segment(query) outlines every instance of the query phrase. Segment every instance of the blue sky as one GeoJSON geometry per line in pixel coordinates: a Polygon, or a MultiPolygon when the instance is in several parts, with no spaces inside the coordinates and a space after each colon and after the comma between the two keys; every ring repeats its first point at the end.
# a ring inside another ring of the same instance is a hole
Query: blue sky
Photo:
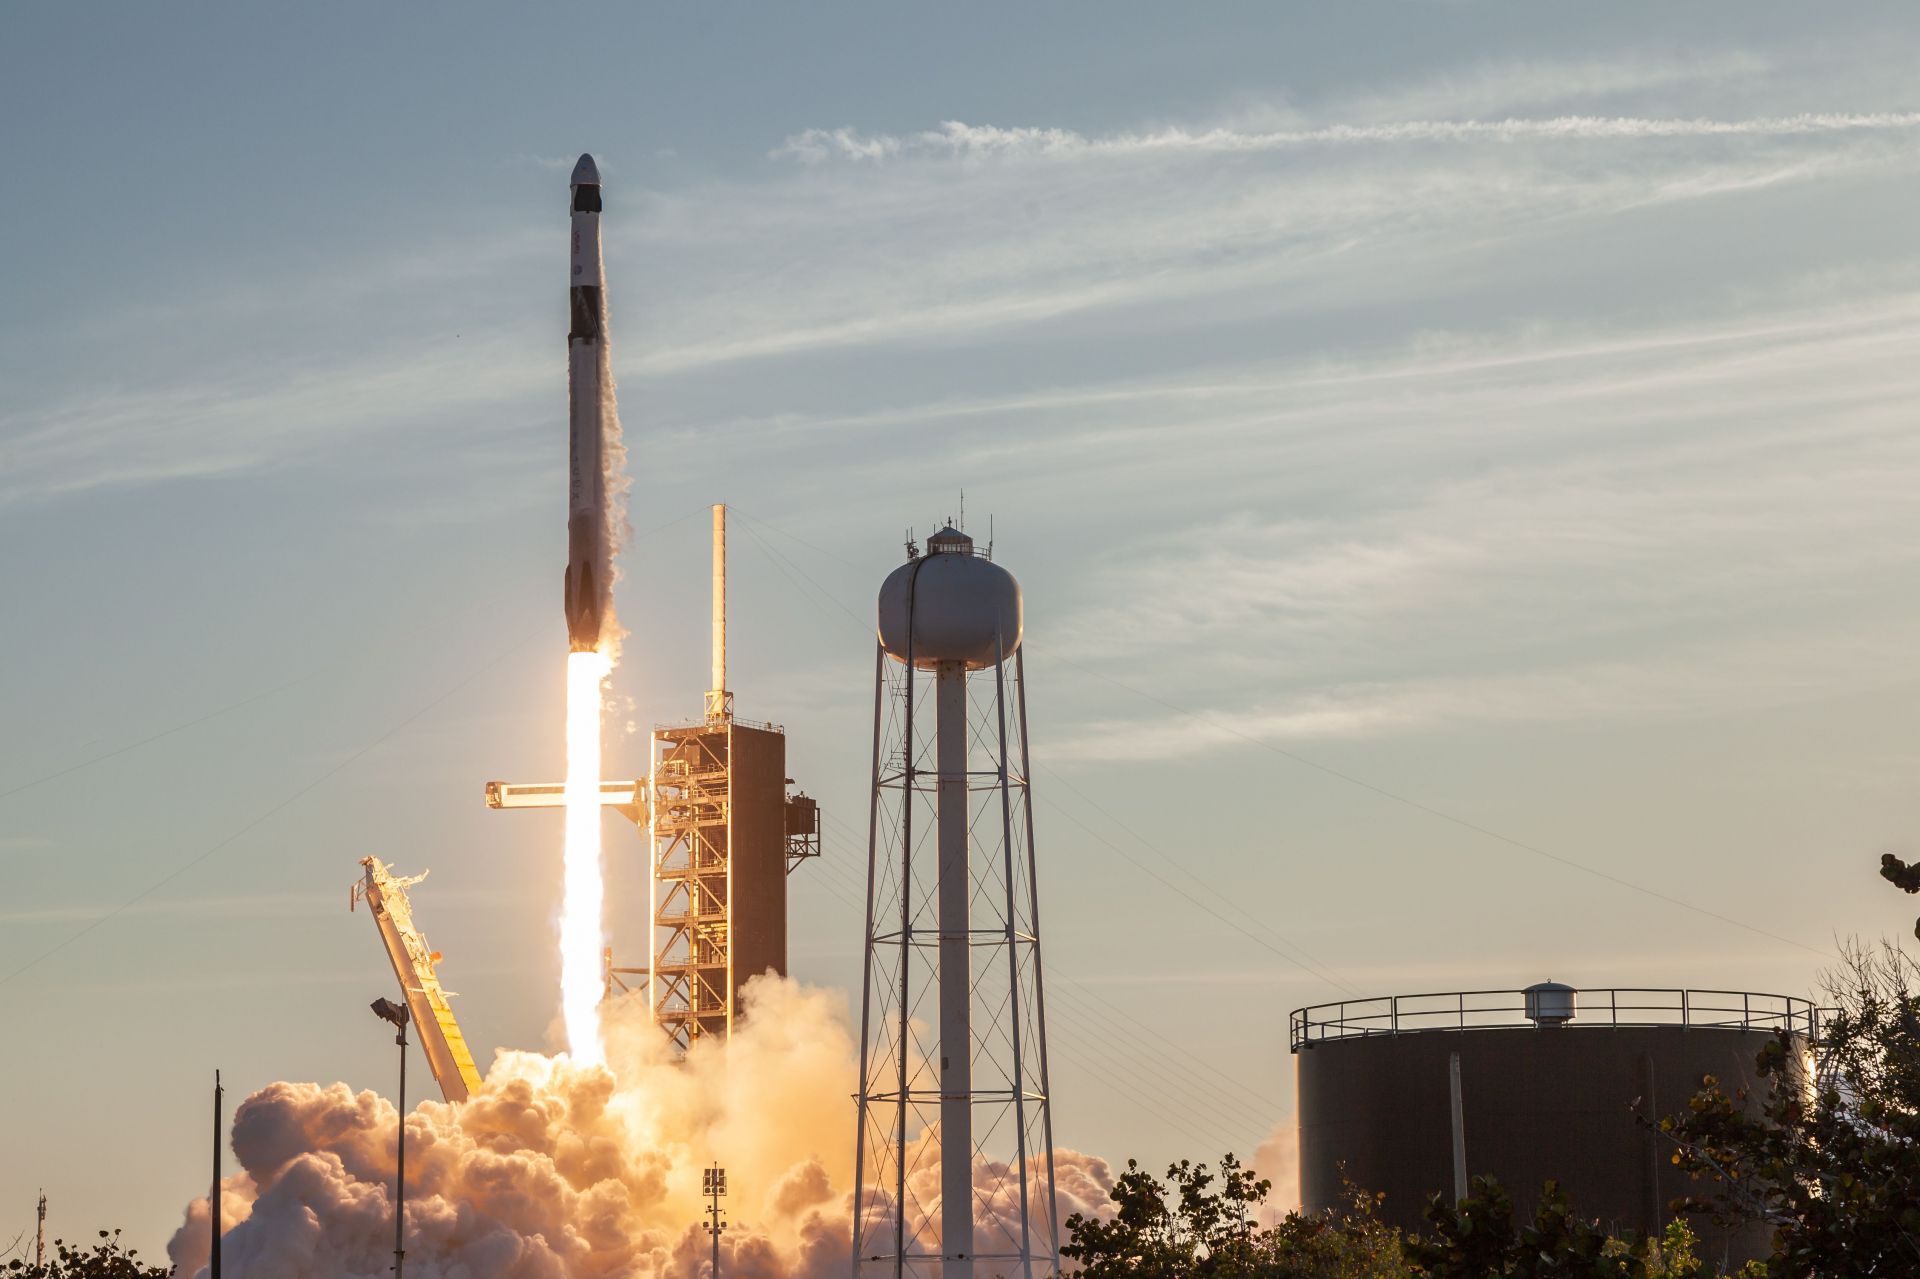
{"type": "MultiPolygon", "coordinates": [[[[204,1178],[204,1082],[218,1064],[238,1091],[286,1077],[386,1087],[389,1050],[363,1009],[388,980],[370,928],[343,909],[361,855],[435,871],[417,899],[477,1051],[544,1044],[554,1010],[558,826],[481,808],[480,783],[559,769],[564,177],[582,149],[606,174],[613,329],[635,489],[620,613],[637,631],[616,679],[623,728],[695,713],[704,679],[705,504],[736,506],[734,682],[742,714],[786,724],[794,775],[828,810],[828,863],[795,877],[794,969],[810,982],[854,988],[871,666],[866,610],[909,525],[924,532],[959,501],[1025,584],[1061,1140],[1118,1159],[1251,1150],[1293,1107],[1285,1011],[1341,994],[1567,982],[1807,991],[1836,935],[1904,931],[1905,912],[1870,877],[1877,853],[1913,847],[1919,361],[1917,22],[1906,6],[1441,4],[864,10],[415,7],[47,6],[14,12],[0,57],[0,275],[0,868],[0,1012],[21,1042],[3,1076],[19,1107],[0,1168],[0,1244],[46,1185],[62,1230],[118,1223],[155,1248],[204,1178]],[[1130,1017],[1163,1035],[1129,1078],[1102,1069],[1103,1046],[1130,1017]],[[1727,924],[1383,796],[1379,790],[1741,922],[1727,924]],[[1233,1077],[1192,1101],[1189,1053],[1233,1077]]],[[[643,759],[644,732],[609,739],[615,763],[643,759]]],[[[612,883],[633,902],[635,846],[612,883]]]]}

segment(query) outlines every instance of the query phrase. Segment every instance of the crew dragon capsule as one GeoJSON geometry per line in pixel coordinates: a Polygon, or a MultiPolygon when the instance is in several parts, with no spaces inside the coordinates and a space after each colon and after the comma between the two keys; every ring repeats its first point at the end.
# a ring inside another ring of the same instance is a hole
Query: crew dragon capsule
{"type": "Polygon", "coordinates": [[[572,651],[594,651],[612,634],[611,534],[606,477],[607,423],[611,382],[606,335],[605,293],[600,228],[602,205],[600,178],[592,155],[582,154],[570,178],[571,253],[568,358],[570,448],[568,541],[569,558],[565,576],[564,604],[572,651]]]}

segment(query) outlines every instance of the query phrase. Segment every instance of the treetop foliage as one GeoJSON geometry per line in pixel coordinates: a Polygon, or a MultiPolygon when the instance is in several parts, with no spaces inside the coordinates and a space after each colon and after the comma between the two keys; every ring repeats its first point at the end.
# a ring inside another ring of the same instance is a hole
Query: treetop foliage
{"type": "Polygon", "coordinates": [[[7,1264],[3,1273],[7,1279],[167,1279],[172,1273],[171,1268],[149,1266],[138,1259],[138,1250],[124,1247],[120,1240],[120,1230],[101,1230],[95,1243],[89,1249],[56,1238],[53,1256],[40,1266],[18,1258],[7,1264]]]}

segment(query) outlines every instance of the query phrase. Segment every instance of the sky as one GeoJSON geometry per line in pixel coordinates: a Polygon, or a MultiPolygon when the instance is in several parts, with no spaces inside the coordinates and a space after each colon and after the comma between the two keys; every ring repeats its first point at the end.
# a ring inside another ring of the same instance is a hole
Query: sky
{"type": "MultiPolygon", "coordinates": [[[[9,1027],[0,1249],[47,1190],[56,1234],[116,1225],[153,1253],[206,1182],[209,1085],[218,1066],[234,1099],[277,1078],[389,1087],[392,1044],[364,1009],[392,980],[371,928],[345,909],[363,855],[434,874],[413,896],[475,1053],[555,1045],[559,823],[484,809],[483,782],[557,777],[561,762],[566,173],[585,149],[603,170],[612,332],[633,483],[609,769],[639,770],[650,724],[697,714],[706,677],[706,504],[732,505],[732,680],[740,715],[786,725],[791,774],[827,813],[824,859],[793,877],[792,971],[857,1003],[875,589],[917,536],[959,511],[1023,583],[1057,1137],[1080,1150],[1148,1163],[1253,1150],[1294,1108],[1287,1011],[1348,996],[1567,983],[1811,993],[1841,937],[1905,934],[1914,909],[1873,877],[1881,852],[1914,852],[1920,532],[1920,260],[1911,231],[1920,193],[1920,17],[1907,6],[1432,4],[656,7],[39,5],[10,13],[0,73],[0,649],[0,1020],[9,1027]]],[[[643,850],[610,825],[610,933],[623,954],[645,951],[643,850]]]]}

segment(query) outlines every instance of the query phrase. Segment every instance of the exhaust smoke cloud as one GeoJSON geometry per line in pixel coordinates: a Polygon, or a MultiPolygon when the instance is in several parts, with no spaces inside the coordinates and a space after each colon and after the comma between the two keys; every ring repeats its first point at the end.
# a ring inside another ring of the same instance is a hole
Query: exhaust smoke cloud
{"type": "MultiPolygon", "coordinates": [[[[498,1053],[482,1088],[463,1106],[424,1101],[407,1116],[407,1269],[417,1279],[689,1279],[704,1273],[709,1245],[702,1224],[701,1172],[714,1161],[728,1168],[731,1193],[721,1266],[728,1279],[845,1279],[851,1238],[852,1106],[858,1055],[843,996],[768,975],[745,988],[746,1017],[730,1043],[702,1041],[679,1063],[636,996],[606,1006],[604,1065],[511,1050],[498,1053]]],[[[222,1186],[228,1272],[256,1279],[385,1279],[392,1265],[396,1114],[388,1100],[346,1084],[272,1083],[243,1102],[233,1118],[232,1145],[241,1170],[222,1186]]],[[[1063,1150],[1056,1153],[1060,1214],[1103,1209],[1112,1178],[1105,1161],[1063,1150]]],[[[209,1204],[194,1201],[167,1249],[181,1279],[205,1276],[209,1204]]],[[[930,1177],[939,1169],[936,1148],[915,1164],[930,1177]]],[[[976,1160],[975,1180],[989,1185],[999,1171],[976,1160]]]]}

